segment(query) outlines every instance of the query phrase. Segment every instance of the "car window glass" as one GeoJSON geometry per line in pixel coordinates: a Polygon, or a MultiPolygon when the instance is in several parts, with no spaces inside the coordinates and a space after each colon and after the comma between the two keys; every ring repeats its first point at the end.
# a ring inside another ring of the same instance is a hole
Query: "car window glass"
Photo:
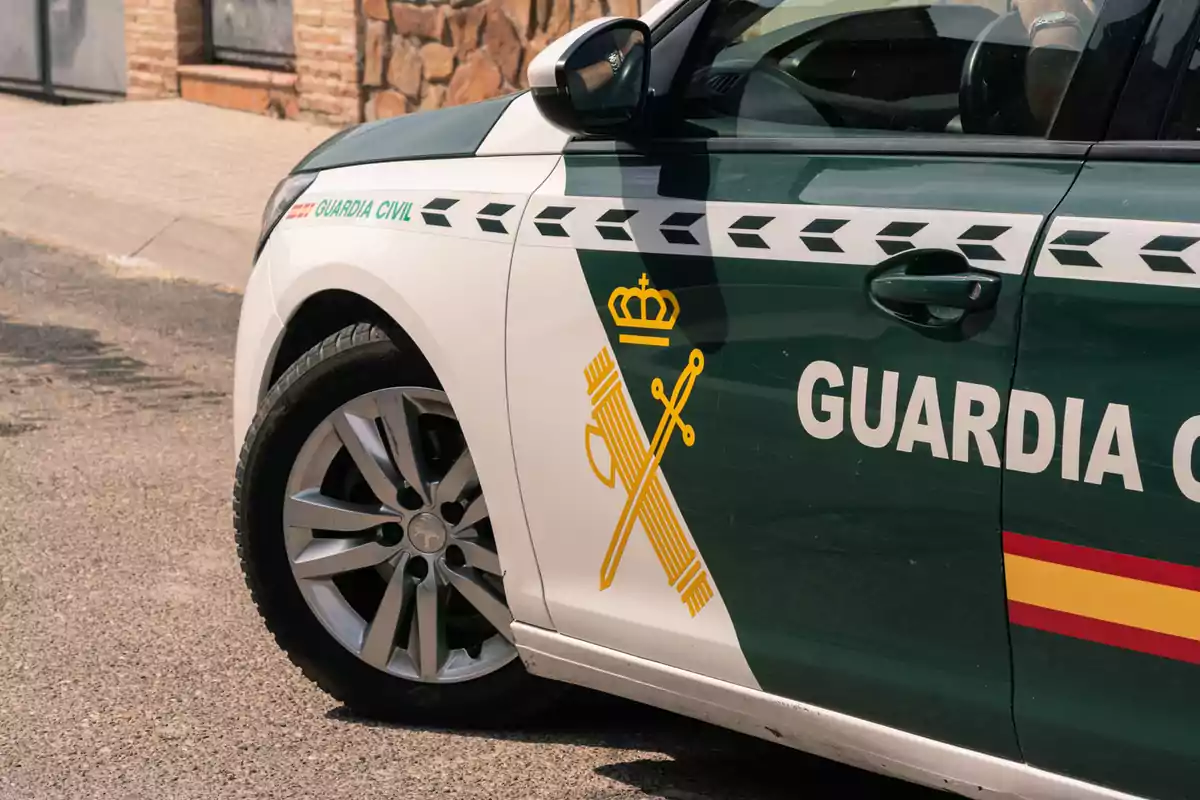
{"type": "Polygon", "coordinates": [[[1193,53],[1177,90],[1162,133],[1162,138],[1172,140],[1200,140],[1200,46],[1193,53]]]}
{"type": "Polygon", "coordinates": [[[681,89],[683,134],[705,136],[872,135],[966,133],[1041,137],[1048,131],[1103,0],[956,0],[934,3],[911,0],[717,0],[698,42],[693,68],[681,89]]]}

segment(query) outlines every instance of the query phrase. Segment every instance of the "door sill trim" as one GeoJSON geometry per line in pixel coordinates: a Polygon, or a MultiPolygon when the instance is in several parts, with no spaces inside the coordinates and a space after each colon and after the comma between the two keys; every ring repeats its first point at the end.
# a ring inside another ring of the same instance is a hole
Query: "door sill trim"
{"type": "Polygon", "coordinates": [[[632,656],[522,623],[514,623],[512,627],[519,653],[528,670],[534,675],[580,685],[714,724],[877,773],[966,796],[994,800],[1062,800],[1066,798],[1117,800],[1138,800],[1134,796],[1042,770],[1035,767],[958,747],[836,712],[632,656]]]}

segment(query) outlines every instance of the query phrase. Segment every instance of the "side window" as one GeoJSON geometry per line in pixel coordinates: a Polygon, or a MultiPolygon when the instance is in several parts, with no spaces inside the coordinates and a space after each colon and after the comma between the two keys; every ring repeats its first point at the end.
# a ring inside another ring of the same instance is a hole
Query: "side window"
{"type": "Polygon", "coordinates": [[[897,132],[1044,136],[1050,127],[1103,0],[952,0],[932,3],[909,0],[716,0],[695,47],[692,71],[681,88],[685,135],[715,136],[862,135],[897,132]]]}
{"type": "Polygon", "coordinates": [[[1196,47],[1192,54],[1181,81],[1179,83],[1164,125],[1161,138],[1171,140],[1200,140],[1200,46],[1196,47]]]}

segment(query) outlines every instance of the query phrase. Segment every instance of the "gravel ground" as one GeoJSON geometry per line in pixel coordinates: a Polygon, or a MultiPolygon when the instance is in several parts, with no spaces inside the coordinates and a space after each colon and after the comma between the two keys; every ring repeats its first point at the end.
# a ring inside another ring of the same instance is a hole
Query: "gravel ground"
{"type": "Polygon", "coordinates": [[[0,237],[0,798],[431,798],[747,798],[927,798],[935,795],[650,709],[591,695],[524,730],[487,734],[381,726],[355,718],[304,679],[277,650],[254,612],[237,567],[230,525],[229,491],[232,466],[229,393],[239,297],[184,283],[114,277],[102,267],[67,254],[0,237]]]}

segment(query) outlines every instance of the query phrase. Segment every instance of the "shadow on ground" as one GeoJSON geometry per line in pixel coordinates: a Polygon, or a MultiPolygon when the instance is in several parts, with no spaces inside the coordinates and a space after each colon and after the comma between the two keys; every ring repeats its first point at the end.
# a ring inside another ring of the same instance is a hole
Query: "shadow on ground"
{"type": "MultiPolygon", "coordinates": [[[[86,385],[97,393],[119,392],[142,408],[164,408],[176,411],[188,402],[219,403],[224,400],[224,393],[203,390],[191,381],[170,375],[155,375],[148,364],[126,354],[116,345],[102,341],[94,330],[47,324],[25,324],[0,314],[0,366],[17,367],[51,367],[54,373],[69,382],[86,385]]],[[[31,423],[12,423],[0,429],[0,435],[15,435],[38,427],[31,423]]]]}
{"type": "MultiPolygon", "coordinates": [[[[653,797],[668,800],[855,800],[862,798],[886,798],[890,800],[946,800],[949,795],[889,778],[882,777],[727,730],[614,697],[581,691],[560,709],[516,730],[493,731],[453,730],[454,734],[537,743],[552,743],[660,753],[668,758],[619,760],[596,768],[597,773],[653,797]]],[[[356,715],[342,706],[331,710],[327,716],[335,721],[377,727],[397,727],[356,715]]]]}
{"type": "Polygon", "coordinates": [[[146,375],[147,363],[124,354],[117,346],[101,341],[96,331],[49,324],[23,324],[0,314],[0,363],[12,366],[50,366],[56,368],[67,380],[114,388],[152,391],[176,386],[180,381],[146,375]]]}

